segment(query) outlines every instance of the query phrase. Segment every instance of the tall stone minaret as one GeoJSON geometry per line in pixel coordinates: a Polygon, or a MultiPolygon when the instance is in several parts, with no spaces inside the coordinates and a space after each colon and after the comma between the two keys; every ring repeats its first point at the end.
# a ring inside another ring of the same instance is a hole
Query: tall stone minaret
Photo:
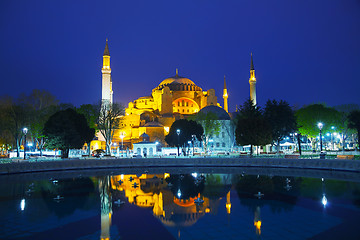
{"type": "Polygon", "coordinates": [[[250,87],[250,98],[253,102],[254,106],[255,105],[257,104],[256,97],[256,83],[255,72],[253,62],[252,52],[251,54],[251,60],[250,77],[249,81],[250,87]]]}
{"type": "Polygon", "coordinates": [[[224,105],[224,109],[227,113],[228,111],[228,96],[226,84],[226,78],[224,74],[224,86],[223,93],[224,105]]]}
{"type": "Polygon", "coordinates": [[[112,80],[111,77],[110,58],[109,50],[108,45],[108,41],[106,38],[106,44],[103,56],[103,60],[102,77],[102,103],[108,104],[112,104],[113,102],[112,80]]]}

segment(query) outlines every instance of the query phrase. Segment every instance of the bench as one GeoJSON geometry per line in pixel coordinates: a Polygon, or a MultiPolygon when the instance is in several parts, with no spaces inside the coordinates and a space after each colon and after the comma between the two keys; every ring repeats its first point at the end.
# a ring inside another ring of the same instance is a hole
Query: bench
{"type": "Polygon", "coordinates": [[[337,155],[337,159],[348,159],[353,160],[354,159],[354,155],[337,155]]]}
{"type": "Polygon", "coordinates": [[[299,155],[285,155],[285,157],[284,155],[285,159],[298,159],[299,157],[299,155]]]}

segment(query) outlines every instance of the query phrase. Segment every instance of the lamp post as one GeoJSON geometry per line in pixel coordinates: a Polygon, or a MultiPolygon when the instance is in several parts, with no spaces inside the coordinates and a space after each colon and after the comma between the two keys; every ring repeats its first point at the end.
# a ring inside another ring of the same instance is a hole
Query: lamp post
{"type": "Polygon", "coordinates": [[[122,132],[120,135],[121,141],[121,150],[123,150],[123,139],[125,136],[126,135],[122,132]]]}
{"type": "Polygon", "coordinates": [[[25,126],[25,128],[23,128],[24,138],[24,161],[26,158],[26,149],[27,139],[26,138],[28,130],[25,126]]]}
{"type": "Polygon", "coordinates": [[[318,124],[319,131],[320,143],[320,150],[322,153],[322,131],[323,125],[320,121],[318,124]]]}
{"type": "Polygon", "coordinates": [[[325,159],[325,153],[322,152],[322,133],[323,123],[319,122],[318,125],[319,130],[320,142],[320,159],[325,159]]]}
{"type": "Polygon", "coordinates": [[[335,128],[334,126],[331,127],[332,131],[333,132],[330,132],[331,135],[330,136],[331,140],[330,138],[331,142],[331,148],[334,152],[334,146],[333,141],[334,143],[333,138],[333,134],[334,136],[333,130],[334,132],[335,128]]]}
{"type": "Polygon", "coordinates": [[[179,147],[180,141],[179,136],[181,131],[182,130],[178,129],[176,131],[178,138],[178,145],[177,143],[178,147],[178,157],[180,155],[179,151],[179,147]]]}
{"type": "Polygon", "coordinates": [[[192,141],[193,153],[193,157],[194,155],[194,147],[195,139],[196,135],[192,135],[192,141]]]}

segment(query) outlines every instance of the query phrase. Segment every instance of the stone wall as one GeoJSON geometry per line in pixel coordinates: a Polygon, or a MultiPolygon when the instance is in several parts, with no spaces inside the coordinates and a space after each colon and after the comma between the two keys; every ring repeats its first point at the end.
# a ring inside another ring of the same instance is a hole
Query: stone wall
{"type": "Polygon", "coordinates": [[[197,168],[200,167],[214,167],[218,168],[235,167],[289,169],[308,169],[331,170],[347,171],[356,172],[360,172],[360,161],[356,160],[325,159],[294,159],[260,158],[144,158],[136,159],[126,158],[118,159],[112,158],[106,159],[69,159],[53,161],[30,162],[22,160],[18,162],[0,164],[0,174],[5,174],[48,171],[80,170],[128,168],[145,168],[164,167],[164,172],[166,168],[187,167],[197,168]]]}

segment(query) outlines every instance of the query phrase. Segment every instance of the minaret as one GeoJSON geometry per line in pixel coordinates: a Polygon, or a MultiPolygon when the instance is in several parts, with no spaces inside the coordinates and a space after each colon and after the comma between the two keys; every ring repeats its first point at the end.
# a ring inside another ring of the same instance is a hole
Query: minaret
{"type": "Polygon", "coordinates": [[[250,98],[253,102],[254,106],[255,105],[257,104],[256,97],[256,83],[255,72],[253,62],[252,52],[251,54],[251,60],[250,77],[249,81],[250,87],[250,98]]]}
{"type": "Polygon", "coordinates": [[[228,96],[226,84],[226,78],[224,74],[224,86],[223,93],[224,105],[224,109],[227,113],[228,111],[228,96]]]}
{"type": "Polygon", "coordinates": [[[113,102],[112,80],[111,77],[110,58],[109,50],[108,45],[108,41],[106,38],[106,44],[103,56],[103,60],[102,77],[102,101],[103,103],[112,104],[113,102]]]}

